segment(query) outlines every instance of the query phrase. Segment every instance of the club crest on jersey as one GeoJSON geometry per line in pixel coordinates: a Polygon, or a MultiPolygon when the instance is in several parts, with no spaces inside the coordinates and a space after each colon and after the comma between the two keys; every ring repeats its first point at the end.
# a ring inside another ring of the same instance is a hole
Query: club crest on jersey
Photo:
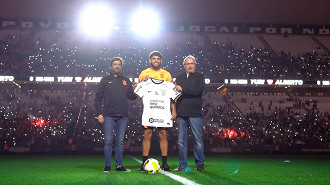
{"type": "Polygon", "coordinates": [[[166,90],[161,90],[161,96],[165,96],[166,94],[166,90]]]}
{"type": "Polygon", "coordinates": [[[122,80],[123,85],[126,86],[127,84],[128,83],[124,80],[122,80]]]}
{"type": "Polygon", "coordinates": [[[164,73],[161,73],[160,76],[162,78],[164,78],[165,74],[164,76],[164,73]]]}

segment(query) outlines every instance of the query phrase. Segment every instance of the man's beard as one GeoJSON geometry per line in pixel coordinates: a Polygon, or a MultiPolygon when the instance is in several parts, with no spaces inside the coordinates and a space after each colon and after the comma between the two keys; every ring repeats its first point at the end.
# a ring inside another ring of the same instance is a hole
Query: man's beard
{"type": "Polygon", "coordinates": [[[156,66],[155,65],[151,65],[153,69],[158,70],[160,69],[160,65],[156,66]]]}
{"type": "Polygon", "coordinates": [[[122,74],[121,73],[121,70],[111,70],[113,74],[118,75],[122,74]]]}

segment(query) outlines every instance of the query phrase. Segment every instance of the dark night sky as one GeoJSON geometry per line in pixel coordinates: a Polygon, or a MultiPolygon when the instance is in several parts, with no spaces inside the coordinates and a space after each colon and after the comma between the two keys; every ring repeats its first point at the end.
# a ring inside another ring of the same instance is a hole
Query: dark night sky
{"type": "MultiPolygon", "coordinates": [[[[141,5],[148,5],[158,8],[159,12],[165,21],[174,22],[186,21],[193,22],[231,23],[261,23],[284,24],[330,24],[330,0],[152,0],[106,0],[115,10],[119,15],[124,16],[129,15],[133,10],[141,5]]],[[[0,18],[53,18],[74,21],[78,15],[79,11],[84,4],[93,0],[4,0],[0,0],[0,18]]]]}

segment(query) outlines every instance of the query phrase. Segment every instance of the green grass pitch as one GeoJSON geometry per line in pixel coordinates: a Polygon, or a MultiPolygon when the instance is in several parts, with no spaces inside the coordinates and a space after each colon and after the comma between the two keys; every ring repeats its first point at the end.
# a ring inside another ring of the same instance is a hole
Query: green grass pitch
{"type": "MultiPolygon", "coordinates": [[[[104,184],[108,185],[112,184],[145,185],[161,185],[165,184],[176,185],[181,183],[163,174],[146,174],[137,171],[140,164],[130,157],[126,155],[123,160],[123,165],[133,171],[131,172],[116,172],[113,166],[111,172],[105,174],[102,170],[104,166],[103,156],[99,155],[0,155],[0,184],[5,185],[24,184],[39,185],[66,184],[64,185],[104,184]]],[[[243,185],[253,184],[258,185],[262,184],[267,185],[271,184],[286,185],[305,185],[322,185],[330,185],[330,161],[328,156],[235,156],[213,155],[207,156],[205,161],[206,173],[197,172],[194,166],[194,159],[190,156],[188,162],[191,168],[191,173],[174,172],[172,169],[171,173],[181,176],[198,184],[223,185],[243,185]]],[[[170,156],[168,160],[169,165],[173,169],[178,166],[178,160],[177,156],[170,156]]],[[[161,160],[160,157],[155,156],[156,159],[161,160]]],[[[134,156],[140,160],[140,156],[134,156]]]]}

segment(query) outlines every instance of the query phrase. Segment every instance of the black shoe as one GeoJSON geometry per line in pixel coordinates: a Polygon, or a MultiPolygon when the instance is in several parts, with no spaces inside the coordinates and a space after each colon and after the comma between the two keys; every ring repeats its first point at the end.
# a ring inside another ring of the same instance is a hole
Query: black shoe
{"type": "Polygon", "coordinates": [[[198,167],[197,166],[197,171],[201,172],[205,172],[205,168],[203,164],[201,165],[198,167]]]}
{"type": "Polygon", "coordinates": [[[116,171],[120,171],[129,172],[132,170],[128,169],[127,169],[123,166],[117,166],[116,169],[116,171]]]}
{"type": "Polygon", "coordinates": [[[145,171],[143,164],[145,163],[142,163],[139,169],[138,170],[138,171],[142,172],[146,172],[145,171]]]}
{"type": "Polygon", "coordinates": [[[111,171],[111,167],[109,166],[105,166],[104,169],[105,170],[102,172],[107,173],[110,171],[111,171]]]}
{"type": "Polygon", "coordinates": [[[174,171],[184,171],[186,169],[184,167],[180,165],[178,168],[174,169],[174,171]]]}
{"type": "Polygon", "coordinates": [[[167,171],[171,171],[167,163],[163,163],[161,167],[162,170],[167,171]]]}

